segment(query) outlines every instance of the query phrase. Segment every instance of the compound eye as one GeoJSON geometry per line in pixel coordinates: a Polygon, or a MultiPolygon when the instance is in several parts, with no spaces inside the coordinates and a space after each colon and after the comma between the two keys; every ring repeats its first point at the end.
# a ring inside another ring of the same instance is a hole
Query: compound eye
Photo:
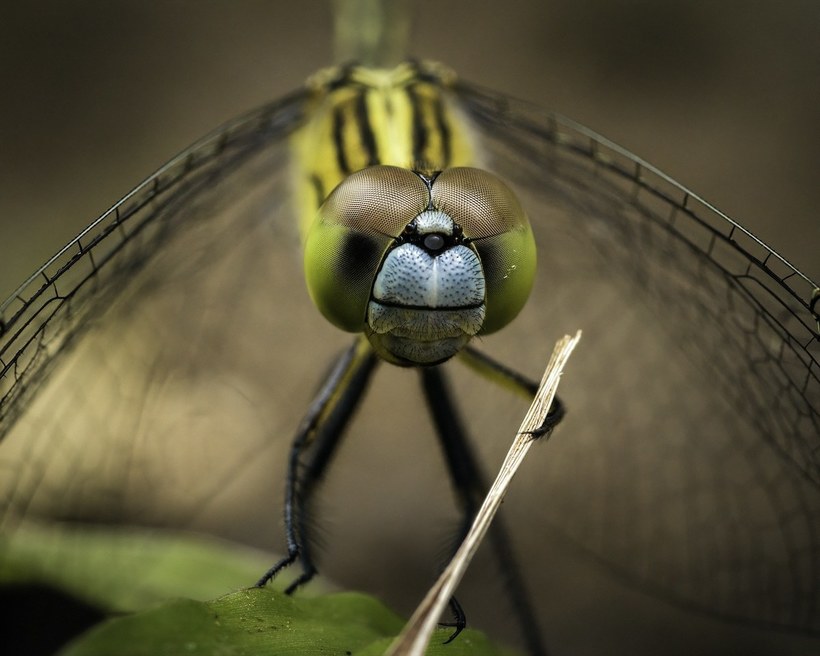
{"type": "Polygon", "coordinates": [[[304,267],[308,289],[316,306],[329,321],[341,329],[353,332],[362,330],[373,281],[386,251],[394,238],[399,236],[408,224],[429,205],[430,195],[426,184],[411,171],[394,166],[375,166],[354,173],[341,182],[330,194],[320,208],[305,237],[304,267]]]}
{"type": "Polygon", "coordinates": [[[427,207],[430,197],[428,188],[420,178],[409,170],[393,166],[373,166],[351,174],[332,191],[319,210],[319,218],[323,223],[347,227],[358,232],[384,234],[397,237],[413,219],[427,207]]]}
{"type": "Polygon", "coordinates": [[[464,236],[471,240],[475,240],[521,228],[529,223],[524,210],[513,191],[500,178],[484,170],[467,167],[458,167],[443,171],[436,179],[432,187],[432,202],[435,207],[449,215],[463,231],[464,236]]]}
{"type": "Polygon", "coordinates": [[[535,275],[536,257],[535,244],[528,218],[514,192],[498,177],[486,171],[467,167],[459,167],[442,171],[432,184],[432,203],[435,208],[444,212],[461,228],[464,237],[478,252],[484,272],[486,284],[486,316],[481,334],[494,332],[511,321],[524,306],[531,290],[535,275]]]}

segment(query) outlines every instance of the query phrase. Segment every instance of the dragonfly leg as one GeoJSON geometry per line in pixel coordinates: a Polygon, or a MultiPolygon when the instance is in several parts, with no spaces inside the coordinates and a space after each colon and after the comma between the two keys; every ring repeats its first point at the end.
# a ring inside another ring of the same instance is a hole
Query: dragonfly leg
{"type": "MultiPolygon", "coordinates": [[[[503,364],[472,347],[468,346],[459,353],[459,359],[481,376],[494,383],[530,400],[534,397],[539,387],[539,383],[524,376],[515,370],[503,364]]],[[[546,436],[557,426],[566,414],[566,408],[560,398],[556,396],[543,423],[531,433],[534,437],[539,438],[546,436]]]]}
{"type": "Polygon", "coordinates": [[[358,337],[353,345],[337,360],[310,406],[300,425],[291,447],[288,463],[284,512],[287,554],[264,573],[255,586],[262,587],[282,570],[299,559],[302,566],[302,573],[285,590],[289,595],[313,577],[317,572],[311,553],[308,531],[307,508],[311,498],[327,467],[346,427],[363,397],[378,360],[366,340],[358,337]],[[302,457],[309,448],[311,450],[307,462],[302,463],[302,457]]]}
{"type": "Polygon", "coordinates": [[[461,605],[455,597],[451,597],[449,603],[449,607],[453,617],[453,622],[443,622],[439,623],[439,626],[446,627],[453,627],[456,629],[443,644],[448,644],[454,640],[466,626],[466,616],[461,605]]]}
{"type": "Polygon", "coordinates": [[[541,425],[529,433],[536,438],[541,438],[551,433],[553,429],[557,426],[566,414],[566,409],[560,398],[556,396],[544,420],[541,425]]]}
{"type": "MultiPolygon", "coordinates": [[[[426,402],[438,434],[453,484],[463,511],[463,521],[460,532],[461,540],[465,536],[486,493],[487,487],[483,473],[468,439],[448,384],[441,369],[437,367],[421,368],[422,386],[426,402]]],[[[510,598],[517,618],[520,623],[529,654],[543,655],[547,654],[537,623],[535,613],[530,600],[506,529],[501,517],[497,515],[489,530],[491,544],[501,565],[510,598]]],[[[463,628],[463,623],[450,638],[451,641],[463,628]]]]}

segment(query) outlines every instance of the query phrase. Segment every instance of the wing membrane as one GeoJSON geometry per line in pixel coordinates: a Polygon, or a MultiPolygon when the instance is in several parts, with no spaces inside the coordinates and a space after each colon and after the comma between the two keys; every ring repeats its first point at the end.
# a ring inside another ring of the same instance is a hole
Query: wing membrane
{"type": "MultiPolygon", "coordinates": [[[[616,634],[630,610],[610,585],[611,574],[646,594],[653,616],[659,598],[712,615],[818,634],[820,419],[817,317],[811,310],[812,282],[719,212],[645,163],[571,122],[475,87],[459,85],[454,96],[485,146],[486,165],[516,187],[532,220],[539,248],[539,277],[529,307],[510,327],[479,344],[489,353],[536,377],[556,337],[581,327],[586,335],[561,388],[570,413],[548,445],[538,451],[505,505],[540,608],[557,635],[579,617],[617,617],[616,634]]],[[[83,232],[0,308],[0,468],[0,518],[7,533],[22,519],[76,520],[196,528],[262,546],[280,545],[279,510],[287,446],[325,366],[348,338],[324,323],[304,292],[300,247],[289,196],[287,135],[298,126],[304,98],[297,93],[215,132],[175,159],[83,232]]],[[[410,373],[383,366],[325,485],[323,518],[332,517],[334,544],[324,555],[322,570],[341,583],[385,594],[399,608],[409,610],[435,572],[436,554],[455,515],[448,507],[444,471],[410,373]]],[[[489,464],[498,461],[525,407],[451,364],[463,412],[489,464]]],[[[477,625],[509,624],[482,580],[480,560],[460,595],[477,625]]]]}
{"type": "Polygon", "coordinates": [[[284,352],[267,347],[290,308],[271,309],[250,292],[267,286],[273,303],[300,288],[299,241],[293,225],[275,220],[288,218],[288,155],[285,138],[299,123],[304,94],[298,93],[230,123],[188,149],[120,201],[38,272],[3,307],[2,362],[3,366],[2,429],[2,517],[5,528],[31,515],[58,518],[191,525],[197,513],[213,512],[209,500],[234,485],[231,468],[259,450],[259,435],[276,424],[255,415],[243,386],[267,354],[284,352]],[[234,441],[234,459],[203,476],[201,468],[223,458],[208,448],[219,441],[234,441]],[[291,257],[272,258],[264,249],[272,246],[291,257]],[[246,431],[236,428],[242,420],[256,424],[258,430],[246,431]],[[266,312],[276,317],[262,326],[253,322],[266,312]]]}
{"type": "Polygon", "coordinates": [[[816,521],[820,507],[820,349],[816,315],[809,309],[815,284],[733,221],[649,165],[584,128],[540,109],[462,84],[460,96],[485,141],[491,165],[519,185],[539,242],[539,285],[536,303],[513,329],[519,343],[534,343],[534,335],[584,328],[583,369],[567,375],[562,391],[572,412],[553,444],[542,480],[550,502],[542,515],[564,536],[648,591],[722,616],[819,632],[818,589],[820,578],[820,533],[816,521]]]}

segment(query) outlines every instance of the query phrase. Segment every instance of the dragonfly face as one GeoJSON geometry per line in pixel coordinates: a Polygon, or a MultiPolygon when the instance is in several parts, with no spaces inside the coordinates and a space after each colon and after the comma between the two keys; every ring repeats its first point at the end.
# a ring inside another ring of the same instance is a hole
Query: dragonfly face
{"type": "Polygon", "coordinates": [[[403,366],[438,364],[454,356],[474,335],[489,333],[506,325],[517,315],[529,296],[535,272],[535,244],[526,214],[511,190],[492,174],[465,166],[427,174],[391,166],[374,166],[355,173],[338,185],[321,207],[307,235],[305,247],[305,275],[313,301],[331,323],[350,332],[364,331],[378,355],[388,361],[403,366]]]}

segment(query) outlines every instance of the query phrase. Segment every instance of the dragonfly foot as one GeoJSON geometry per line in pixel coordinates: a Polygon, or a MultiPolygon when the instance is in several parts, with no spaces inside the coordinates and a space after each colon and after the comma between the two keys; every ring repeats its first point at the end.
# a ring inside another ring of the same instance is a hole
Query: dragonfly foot
{"type": "Polygon", "coordinates": [[[283,558],[266,571],[264,575],[255,583],[255,587],[264,587],[269,582],[282,570],[293,563],[298,556],[298,551],[294,551],[283,558]]]}
{"type": "Polygon", "coordinates": [[[542,424],[528,433],[535,439],[541,438],[550,433],[561,421],[565,415],[566,411],[564,404],[556,397],[549,411],[542,424]]]}
{"type": "Polygon", "coordinates": [[[454,632],[445,640],[443,644],[447,644],[451,642],[463,631],[466,626],[466,616],[460,604],[455,597],[452,597],[449,602],[449,606],[454,618],[452,622],[443,623],[439,623],[439,626],[445,628],[455,628],[454,632]]]}
{"type": "Polygon", "coordinates": [[[307,569],[288,586],[285,590],[285,594],[290,595],[294,593],[297,589],[311,580],[317,572],[316,568],[311,567],[307,569]]]}

